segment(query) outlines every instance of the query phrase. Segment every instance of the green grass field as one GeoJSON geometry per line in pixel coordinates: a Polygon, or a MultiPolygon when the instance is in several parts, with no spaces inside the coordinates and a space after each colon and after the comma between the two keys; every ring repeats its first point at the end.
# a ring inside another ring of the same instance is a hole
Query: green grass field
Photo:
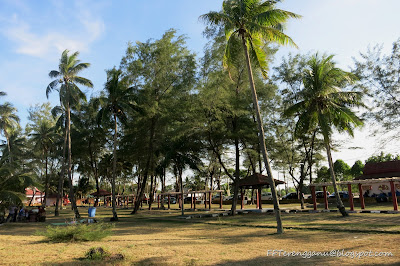
{"type": "MultiPolygon", "coordinates": [[[[179,210],[142,210],[136,215],[130,215],[131,209],[118,209],[120,221],[115,223],[112,235],[99,241],[91,242],[53,243],[46,242],[44,237],[35,235],[36,230],[44,230],[50,223],[60,223],[71,220],[73,215],[70,209],[63,210],[60,217],[53,217],[53,211],[50,207],[47,212],[47,219],[45,223],[11,223],[0,226],[0,265],[7,265],[159,265],[310,265],[363,264],[400,265],[400,214],[352,214],[344,219],[338,213],[308,213],[282,214],[285,231],[284,235],[275,234],[275,216],[271,213],[238,215],[234,217],[225,217],[194,219],[181,219],[179,210]],[[327,252],[334,250],[344,250],[344,252],[391,252],[394,256],[386,257],[364,257],[360,258],[340,257],[314,257],[310,258],[274,256],[270,254],[272,250],[280,250],[302,252],[308,251],[327,252]],[[123,254],[126,258],[121,261],[95,262],[82,261],[81,259],[90,248],[102,246],[113,253],[123,254]]],[[[111,208],[99,207],[95,215],[98,220],[107,222],[111,216],[111,208]]],[[[87,208],[79,208],[83,217],[87,217],[87,208]]],[[[186,212],[191,215],[196,212],[186,212]]]]}

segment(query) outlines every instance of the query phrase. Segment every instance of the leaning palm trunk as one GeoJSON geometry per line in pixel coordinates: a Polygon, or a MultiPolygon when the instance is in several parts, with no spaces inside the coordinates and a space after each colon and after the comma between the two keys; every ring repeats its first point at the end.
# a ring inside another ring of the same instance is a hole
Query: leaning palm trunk
{"type": "Polygon", "coordinates": [[[71,146],[71,134],[70,111],[69,102],[67,105],[67,127],[68,147],[68,177],[70,188],[70,193],[69,197],[70,197],[71,204],[75,214],[75,218],[80,218],[80,216],[79,212],[77,208],[74,192],[73,182],[72,177],[72,156],[71,151],[72,153],[71,146]]]}
{"type": "Polygon", "coordinates": [[[10,165],[12,162],[12,156],[11,151],[10,140],[7,130],[4,129],[3,132],[4,130],[4,134],[6,138],[7,144],[7,145],[9,160],[10,165]]]}
{"type": "Polygon", "coordinates": [[[332,181],[333,189],[334,187],[335,196],[337,204],[337,207],[342,215],[343,217],[348,216],[348,212],[346,212],[345,208],[342,201],[341,200],[338,191],[336,183],[336,179],[335,174],[333,168],[333,164],[331,155],[331,151],[329,141],[330,140],[326,137],[324,137],[325,143],[325,145],[327,152],[329,167],[332,181]]]}
{"type": "Polygon", "coordinates": [[[114,130],[113,151],[113,167],[112,186],[112,208],[113,216],[112,220],[114,221],[118,221],[118,218],[116,210],[116,206],[115,187],[116,173],[117,153],[116,149],[117,141],[117,118],[115,113],[114,115],[114,122],[115,126],[114,130]]]}
{"type": "Polygon", "coordinates": [[[273,199],[274,208],[277,224],[277,234],[283,234],[283,228],[280,211],[279,202],[277,195],[275,184],[272,174],[272,170],[269,161],[268,154],[266,148],[264,133],[260,111],[258,103],[257,95],[254,83],[253,75],[249,57],[248,50],[245,38],[242,33],[242,41],[248,72],[250,85],[253,98],[253,103],[255,110],[257,121],[259,133],[259,139],[261,151],[263,155],[264,162],[270,182],[271,191],[273,199]]]}

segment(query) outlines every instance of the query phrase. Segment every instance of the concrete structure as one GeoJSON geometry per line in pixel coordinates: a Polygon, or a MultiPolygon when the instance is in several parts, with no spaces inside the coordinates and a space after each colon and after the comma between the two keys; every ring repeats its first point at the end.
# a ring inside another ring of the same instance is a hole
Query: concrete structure
{"type": "MultiPolygon", "coordinates": [[[[363,171],[363,175],[360,176],[351,181],[338,181],[336,185],[347,185],[348,189],[349,197],[350,210],[354,212],[354,205],[352,189],[351,185],[356,185],[358,186],[361,209],[365,209],[365,197],[382,197],[391,198],[394,211],[398,211],[398,205],[397,198],[400,194],[400,161],[388,161],[390,162],[371,163],[367,163],[363,171]]],[[[310,184],[311,191],[313,202],[314,210],[317,210],[315,191],[316,186],[322,187],[324,192],[324,203],[326,211],[328,208],[328,204],[326,192],[326,187],[332,185],[332,183],[328,182],[326,183],[310,184]]]]}

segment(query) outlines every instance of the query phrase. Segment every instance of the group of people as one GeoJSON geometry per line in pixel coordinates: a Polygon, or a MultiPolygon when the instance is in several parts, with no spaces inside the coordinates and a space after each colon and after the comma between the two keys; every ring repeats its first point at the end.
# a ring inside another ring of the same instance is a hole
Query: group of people
{"type": "Polygon", "coordinates": [[[40,207],[30,210],[27,209],[22,206],[18,207],[14,205],[9,206],[9,212],[7,218],[3,221],[6,222],[14,222],[35,221],[40,221],[44,219],[41,217],[45,217],[45,209],[42,207],[40,207]],[[34,220],[33,220],[29,218],[34,218],[34,220]]]}
{"type": "Polygon", "coordinates": [[[9,209],[9,213],[6,219],[6,222],[10,222],[25,221],[29,218],[29,214],[28,210],[22,207],[10,206],[9,209]]]}

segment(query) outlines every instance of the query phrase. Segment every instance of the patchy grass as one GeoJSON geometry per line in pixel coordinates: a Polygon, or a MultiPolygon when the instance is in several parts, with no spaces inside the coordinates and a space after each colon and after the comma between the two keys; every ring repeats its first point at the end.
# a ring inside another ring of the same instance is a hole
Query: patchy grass
{"type": "Polygon", "coordinates": [[[45,236],[46,240],[52,242],[63,242],[86,241],[97,241],[102,239],[108,236],[112,233],[113,224],[97,223],[93,224],[74,224],[63,226],[55,226],[51,225],[47,227],[45,231],[37,231],[35,235],[39,235],[45,236]]]}
{"type": "MultiPolygon", "coordinates": [[[[141,211],[136,215],[130,215],[131,210],[121,209],[117,212],[120,219],[112,230],[114,234],[101,240],[91,242],[91,246],[100,246],[113,254],[124,254],[124,260],[118,261],[118,265],[263,265],[297,265],[376,264],[396,265],[400,263],[400,253],[398,247],[400,236],[397,232],[400,222],[400,214],[352,214],[344,219],[337,213],[312,213],[282,214],[284,226],[300,228],[301,229],[286,229],[284,235],[276,235],[275,218],[272,214],[249,214],[237,216],[187,220],[179,218],[179,211],[141,211]],[[268,256],[268,250],[331,252],[331,250],[393,252],[393,257],[365,257],[352,259],[348,257],[314,257],[307,259],[299,257],[268,256]],[[381,233],[368,233],[373,229],[383,229],[381,233]],[[306,228],[318,228],[322,230],[310,230],[306,228]],[[350,229],[361,229],[355,233],[350,229]]],[[[60,217],[52,217],[49,210],[46,223],[17,223],[0,226],[0,250],[1,264],[10,265],[29,264],[58,265],[93,265],[94,262],[81,260],[88,250],[87,242],[49,243],[44,241],[46,237],[34,235],[35,230],[45,230],[46,226],[72,218],[73,214],[70,210],[63,210],[60,217]],[[27,260],[27,251],[32,251],[32,256],[27,260]]],[[[97,208],[96,219],[107,221],[112,216],[111,208],[97,208]]],[[[81,214],[85,213],[88,209],[80,208],[81,214]]],[[[111,265],[117,262],[106,262],[111,265]]]]}

